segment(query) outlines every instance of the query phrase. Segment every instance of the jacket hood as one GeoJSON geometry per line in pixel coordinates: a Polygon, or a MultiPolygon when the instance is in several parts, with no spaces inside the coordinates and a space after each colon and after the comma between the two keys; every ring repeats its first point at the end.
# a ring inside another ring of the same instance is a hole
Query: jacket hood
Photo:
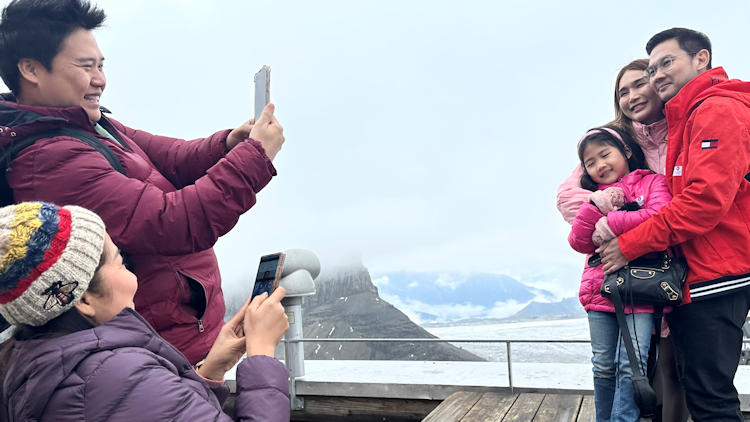
{"type": "Polygon", "coordinates": [[[38,420],[41,416],[54,392],[74,371],[81,362],[93,353],[127,347],[140,347],[162,356],[179,368],[190,365],[186,358],[176,349],[161,339],[149,324],[132,309],[126,308],[106,324],[52,339],[30,340],[17,342],[13,349],[12,358],[15,362],[6,376],[4,383],[5,400],[9,410],[24,413],[15,415],[23,420],[38,420]]]}
{"type": "Polygon", "coordinates": [[[746,106],[750,107],[750,83],[735,79],[729,79],[725,71],[722,67],[717,67],[703,72],[684,86],[677,95],[667,102],[665,108],[666,112],[671,115],[676,119],[682,118],[688,114],[703,101],[707,98],[713,96],[719,96],[732,98],[741,102],[746,106]]]}

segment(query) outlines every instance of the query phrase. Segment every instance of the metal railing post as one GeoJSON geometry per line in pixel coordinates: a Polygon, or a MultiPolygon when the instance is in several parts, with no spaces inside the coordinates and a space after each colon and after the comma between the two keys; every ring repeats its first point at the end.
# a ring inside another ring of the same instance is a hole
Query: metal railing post
{"type": "Polygon", "coordinates": [[[304,349],[302,340],[303,336],[302,303],[302,297],[287,297],[282,300],[289,322],[289,328],[285,334],[285,364],[289,373],[289,386],[291,406],[291,410],[302,410],[304,407],[304,400],[296,395],[296,380],[305,375],[304,364],[304,349]]]}
{"type": "Polygon", "coordinates": [[[508,373],[509,385],[511,393],[512,394],[514,394],[514,390],[512,376],[511,350],[511,342],[507,340],[506,344],[507,350],[507,357],[508,373]]]}

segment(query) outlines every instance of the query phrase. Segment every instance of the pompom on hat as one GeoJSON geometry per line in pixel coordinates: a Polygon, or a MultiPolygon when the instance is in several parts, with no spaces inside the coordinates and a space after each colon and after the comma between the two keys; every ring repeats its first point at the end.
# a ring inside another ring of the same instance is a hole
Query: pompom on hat
{"type": "Polygon", "coordinates": [[[42,325],[71,309],[87,289],[92,278],[99,265],[105,238],[105,226],[98,215],[78,206],[59,207],[52,204],[40,202],[28,202],[0,208],[0,313],[10,324],[42,325]]]}

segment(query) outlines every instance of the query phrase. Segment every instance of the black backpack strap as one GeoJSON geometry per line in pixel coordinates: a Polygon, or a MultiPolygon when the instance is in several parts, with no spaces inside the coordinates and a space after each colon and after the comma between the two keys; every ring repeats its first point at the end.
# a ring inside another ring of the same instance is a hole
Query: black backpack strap
{"type": "Polygon", "coordinates": [[[90,132],[79,129],[68,128],[64,127],[53,130],[35,134],[17,141],[12,144],[0,157],[0,163],[6,164],[6,171],[11,171],[10,163],[21,151],[30,146],[40,139],[56,137],[57,136],[65,136],[74,138],[90,146],[99,152],[108,161],[112,168],[122,174],[125,174],[124,169],[112,150],[106,143],[90,132]]]}
{"type": "Polygon", "coordinates": [[[124,168],[110,147],[103,141],[95,135],[89,132],[79,129],[65,128],[61,128],[54,131],[46,132],[44,137],[67,136],[78,140],[90,146],[99,152],[107,160],[114,170],[124,175],[125,173],[124,168]]]}

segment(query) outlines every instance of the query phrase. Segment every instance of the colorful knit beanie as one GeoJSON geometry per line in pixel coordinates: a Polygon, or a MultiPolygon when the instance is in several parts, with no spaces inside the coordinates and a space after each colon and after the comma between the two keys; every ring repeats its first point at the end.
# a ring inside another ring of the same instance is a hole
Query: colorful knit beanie
{"type": "Polygon", "coordinates": [[[86,290],[99,264],[105,237],[105,228],[101,219],[92,212],[77,206],[59,207],[50,203],[28,202],[0,208],[0,313],[10,324],[42,325],[55,318],[74,306],[86,290]]]}

